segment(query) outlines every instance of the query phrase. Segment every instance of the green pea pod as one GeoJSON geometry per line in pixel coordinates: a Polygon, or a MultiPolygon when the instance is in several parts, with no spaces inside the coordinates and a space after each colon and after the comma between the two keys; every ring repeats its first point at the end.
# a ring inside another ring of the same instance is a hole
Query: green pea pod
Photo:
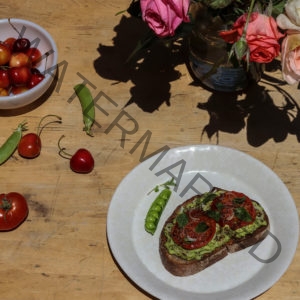
{"type": "Polygon", "coordinates": [[[83,129],[88,135],[93,136],[91,132],[91,128],[94,123],[95,119],[95,110],[94,101],[90,91],[85,85],[81,84],[78,84],[74,86],[74,88],[75,92],[79,99],[81,105],[83,117],[84,127],[83,129]]]}
{"type": "Polygon", "coordinates": [[[167,188],[160,192],[160,193],[153,202],[150,207],[147,213],[145,220],[145,230],[149,233],[153,235],[155,233],[159,220],[164,209],[172,193],[170,189],[167,188]]]}
{"type": "Polygon", "coordinates": [[[0,165],[1,165],[13,154],[17,147],[22,137],[22,132],[26,130],[26,122],[22,122],[24,123],[20,123],[17,128],[9,137],[5,142],[0,148],[0,165]]]}

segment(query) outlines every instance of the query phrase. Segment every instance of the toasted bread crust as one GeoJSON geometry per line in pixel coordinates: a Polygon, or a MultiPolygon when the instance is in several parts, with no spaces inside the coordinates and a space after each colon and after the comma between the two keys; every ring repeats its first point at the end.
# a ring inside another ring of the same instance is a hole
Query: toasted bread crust
{"type": "MultiPolygon", "coordinates": [[[[264,216],[267,223],[267,225],[259,227],[257,230],[250,234],[242,238],[232,238],[232,240],[227,244],[227,248],[229,253],[233,253],[241,250],[251,246],[261,241],[267,236],[269,228],[270,228],[269,219],[266,213],[264,211],[264,216]]],[[[252,200],[252,201],[257,203],[256,201],[252,200]]]]}
{"type": "MultiPolygon", "coordinates": [[[[173,220],[179,212],[182,206],[184,206],[191,202],[200,195],[197,195],[187,200],[176,208],[172,214],[166,221],[160,236],[159,245],[159,251],[162,263],[167,270],[171,273],[176,276],[187,276],[192,275],[201,271],[220,260],[227,256],[229,253],[233,253],[253,245],[262,240],[266,237],[269,227],[269,219],[266,213],[264,211],[265,220],[267,221],[267,225],[259,227],[256,231],[241,238],[233,238],[228,242],[224,245],[216,249],[212,252],[204,255],[201,260],[186,260],[179,257],[175,255],[170,254],[165,246],[167,239],[164,233],[165,226],[173,220]]],[[[214,188],[212,192],[224,189],[214,188]]]]}
{"type": "Polygon", "coordinates": [[[216,249],[211,253],[204,255],[201,260],[192,260],[188,261],[180,258],[174,255],[169,254],[168,250],[165,246],[166,238],[163,233],[160,240],[159,249],[161,260],[163,264],[168,271],[174,275],[179,276],[185,276],[192,275],[199,272],[203,270],[209,266],[224,258],[228,253],[227,247],[223,246],[216,249]]]}

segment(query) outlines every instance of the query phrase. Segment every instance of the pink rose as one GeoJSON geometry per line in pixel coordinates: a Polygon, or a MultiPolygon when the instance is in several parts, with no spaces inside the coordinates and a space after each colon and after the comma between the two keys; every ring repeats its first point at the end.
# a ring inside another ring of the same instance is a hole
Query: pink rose
{"type": "MultiPolygon", "coordinates": [[[[278,56],[280,51],[280,45],[278,40],[284,36],[284,35],[280,33],[278,29],[277,24],[274,18],[256,12],[251,14],[250,20],[248,26],[246,34],[246,40],[249,48],[250,54],[250,61],[261,63],[266,63],[271,62],[274,58],[278,56]]],[[[247,14],[243,14],[245,15],[240,16],[234,24],[231,30],[221,32],[220,34],[226,42],[234,43],[241,38],[247,17],[247,14]]]]}
{"type": "Polygon", "coordinates": [[[173,36],[177,27],[183,22],[189,22],[188,10],[190,1],[188,0],[141,0],[140,2],[141,4],[142,18],[155,33],[160,37],[173,36]]]}
{"type": "Polygon", "coordinates": [[[300,33],[298,32],[288,32],[288,34],[282,43],[282,51],[281,49],[282,55],[282,72],[284,80],[289,84],[293,84],[300,81],[300,33]]]}

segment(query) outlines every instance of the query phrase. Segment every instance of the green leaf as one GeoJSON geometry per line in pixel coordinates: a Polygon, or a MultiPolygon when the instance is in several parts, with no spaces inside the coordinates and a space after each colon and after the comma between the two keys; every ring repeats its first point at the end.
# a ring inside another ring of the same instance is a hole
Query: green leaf
{"type": "Polygon", "coordinates": [[[207,212],[207,215],[213,219],[217,222],[220,220],[221,215],[219,211],[217,211],[211,210],[207,212]]]}
{"type": "Polygon", "coordinates": [[[220,211],[222,208],[223,210],[224,204],[221,202],[220,202],[216,204],[217,209],[220,211]]]}
{"type": "Polygon", "coordinates": [[[237,197],[233,199],[233,203],[236,204],[242,204],[246,199],[246,197],[237,197]]]}
{"type": "Polygon", "coordinates": [[[178,215],[176,219],[177,222],[180,228],[182,228],[187,224],[189,219],[188,220],[188,216],[184,213],[182,213],[178,215]]]}
{"type": "Polygon", "coordinates": [[[217,195],[213,193],[208,193],[204,198],[202,201],[203,204],[205,205],[211,201],[215,198],[216,198],[217,195]]]}
{"type": "Polygon", "coordinates": [[[205,222],[201,222],[196,226],[195,230],[197,233],[201,233],[206,231],[209,227],[205,222]]]}
{"type": "Polygon", "coordinates": [[[209,6],[214,9],[220,9],[224,8],[228,6],[233,2],[235,1],[233,0],[206,0],[205,3],[209,6]]]}
{"type": "Polygon", "coordinates": [[[251,222],[252,220],[251,216],[250,215],[246,209],[242,207],[237,207],[239,208],[235,208],[234,211],[235,215],[239,220],[247,222],[251,222]]]}

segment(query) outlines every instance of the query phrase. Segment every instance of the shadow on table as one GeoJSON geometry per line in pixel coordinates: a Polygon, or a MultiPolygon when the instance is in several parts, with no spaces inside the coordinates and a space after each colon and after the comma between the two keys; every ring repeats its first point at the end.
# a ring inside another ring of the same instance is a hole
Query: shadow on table
{"type": "Polygon", "coordinates": [[[206,103],[198,103],[198,109],[205,110],[209,113],[210,118],[209,123],[203,128],[202,135],[206,134],[210,140],[215,135],[218,143],[219,131],[235,134],[239,132],[246,127],[247,139],[249,144],[255,147],[259,147],[271,139],[277,142],[282,142],[287,138],[288,134],[295,134],[299,143],[300,141],[300,111],[299,106],[292,96],[285,91],[282,87],[285,83],[265,75],[264,74],[261,83],[267,84],[270,88],[265,87],[258,84],[252,84],[251,87],[242,94],[242,100],[238,100],[238,94],[234,93],[221,93],[213,92],[206,103]],[[269,93],[270,90],[278,92],[282,95],[282,103],[280,106],[275,104],[269,93]]]}
{"type": "MultiPolygon", "coordinates": [[[[131,96],[125,107],[134,103],[144,111],[151,113],[158,109],[164,102],[170,107],[171,87],[171,82],[180,78],[182,74],[174,69],[181,64],[187,64],[186,59],[185,46],[180,43],[167,47],[162,43],[154,43],[149,49],[140,51],[130,63],[126,62],[139,40],[144,37],[148,29],[144,22],[134,17],[128,17],[122,16],[120,23],[113,29],[116,33],[112,46],[99,45],[98,51],[100,55],[94,62],[94,67],[97,73],[103,78],[114,81],[112,84],[131,81],[133,85],[130,90],[131,96]]],[[[199,103],[197,108],[207,111],[210,117],[209,123],[204,128],[202,134],[207,134],[209,139],[216,135],[218,144],[219,131],[237,134],[246,126],[248,144],[258,148],[270,139],[279,142],[284,141],[289,134],[294,134],[300,143],[300,118],[299,107],[293,98],[282,87],[286,83],[264,74],[261,82],[267,83],[270,89],[255,83],[241,95],[226,93],[213,92],[206,103],[199,103]],[[278,92],[282,94],[283,104],[279,106],[275,104],[269,94],[270,90],[278,92]],[[245,97],[239,101],[240,96],[245,97]]],[[[280,64],[275,61],[272,72],[280,68],[280,64]]],[[[190,84],[199,89],[199,83],[195,81],[190,84]]]]}
{"type": "Polygon", "coordinates": [[[183,49],[180,44],[174,44],[173,46],[167,47],[162,43],[157,42],[152,45],[150,49],[140,51],[131,61],[126,63],[126,61],[134,49],[140,39],[145,36],[148,29],[144,22],[136,18],[123,16],[118,24],[114,29],[116,35],[113,39],[113,46],[99,45],[98,50],[100,56],[94,62],[94,67],[97,73],[103,78],[115,81],[113,84],[131,81],[133,85],[130,90],[131,96],[126,105],[127,106],[134,103],[144,111],[150,113],[158,109],[165,102],[169,107],[171,94],[170,89],[171,87],[170,82],[174,81],[180,78],[181,74],[174,68],[180,64],[184,64],[184,60],[183,49]]]}

